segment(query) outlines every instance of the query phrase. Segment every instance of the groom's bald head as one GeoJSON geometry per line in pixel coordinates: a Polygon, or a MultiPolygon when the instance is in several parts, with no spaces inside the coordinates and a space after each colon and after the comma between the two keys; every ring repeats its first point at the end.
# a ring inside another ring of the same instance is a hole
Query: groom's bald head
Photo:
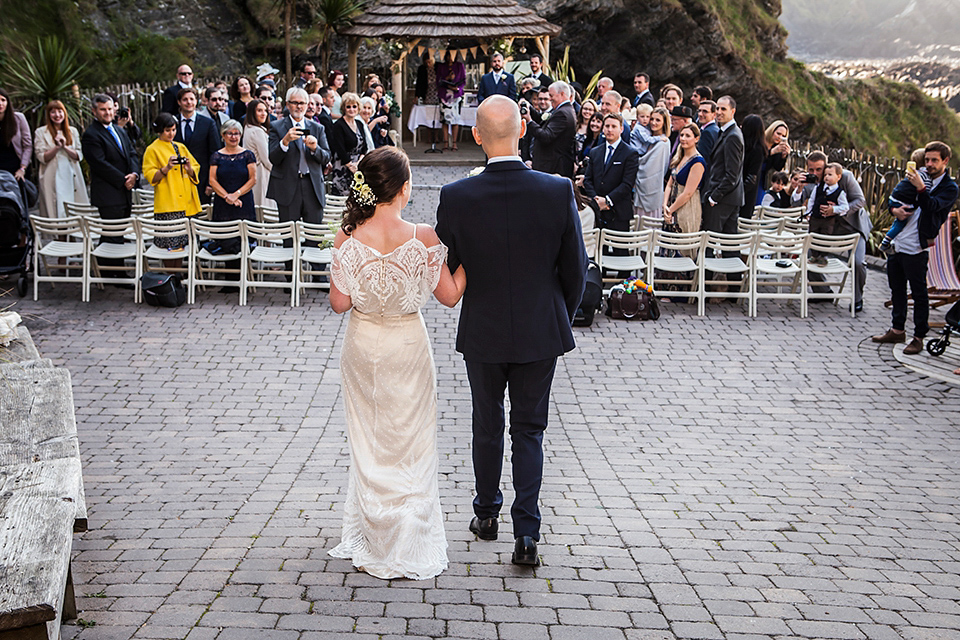
{"type": "Polygon", "coordinates": [[[494,95],[485,99],[478,108],[476,116],[475,136],[484,149],[488,156],[501,155],[517,155],[518,143],[524,132],[524,128],[517,103],[501,95],[494,95]]]}

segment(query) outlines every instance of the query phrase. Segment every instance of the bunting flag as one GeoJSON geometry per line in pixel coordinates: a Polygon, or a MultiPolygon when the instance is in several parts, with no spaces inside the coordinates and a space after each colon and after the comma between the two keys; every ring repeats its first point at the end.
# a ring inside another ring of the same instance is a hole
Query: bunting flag
{"type": "Polygon", "coordinates": [[[425,46],[421,45],[420,45],[417,47],[418,57],[422,57],[423,52],[426,48],[425,46]]]}
{"type": "Polygon", "coordinates": [[[443,49],[437,51],[437,57],[434,59],[438,62],[441,62],[445,60],[445,58],[447,50],[443,49]]]}
{"type": "Polygon", "coordinates": [[[466,56],[467,50],[465,49],[459,49],[457,52],[458,57],[463,61],[466,62],[466,56]]]}
{"type": "Polygon", "coordinates": [[[482,50],[484,54],[487,54],[490,46],[484,43],[479,45],[482,50]]]}
{"type": "Polygon", "coordinates": [[[429,56],[435,60],[436,60],[436,56],[435,55],[436,49],[434,48],[428,48],[429,56]]]}
{"type": "Polygon", "coordinates": [[[478,47],[474,46],[469,48],[470,53],[473,58],[476,59],[476,55],[478,47]]]}

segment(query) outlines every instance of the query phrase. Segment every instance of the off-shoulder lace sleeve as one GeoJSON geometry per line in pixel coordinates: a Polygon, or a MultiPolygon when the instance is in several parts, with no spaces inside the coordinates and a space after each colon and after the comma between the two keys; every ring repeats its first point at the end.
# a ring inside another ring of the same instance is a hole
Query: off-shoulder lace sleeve
{"type": "Polygon", "coordinates": [[[356,282],[356,275],[350,273],[349,264],[344,262],[345,254],[343,244],[341,247],[332,249],[331,277],[334,284],[339,291],[347,295],[352,296],[356,282]]]}
{"type": "Polygon", "coordinates": [[[427,249],[427,264],[426,277],[428,289],[431,293],[437,286],[441,275],[441,270],[446,268],[446,261],[448,253],[448,249],[442,242],[427,249]]]}

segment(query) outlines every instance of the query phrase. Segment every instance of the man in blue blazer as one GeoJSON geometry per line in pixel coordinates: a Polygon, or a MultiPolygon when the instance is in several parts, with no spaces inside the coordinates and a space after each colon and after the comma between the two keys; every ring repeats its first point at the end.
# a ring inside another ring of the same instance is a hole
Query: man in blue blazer
{"type": "Polygon", "coordinates": [[[537,542],[540,537],[539,493],[543,466],[542,438],[547,424],[549,397],[557,357],[575,348],[571,323],[584,289],[587,261],[571,180],[527,169],[518,154],[518,143],[525,131],[517,104],[505,96],[492,96],[479,106],[473,136],[489,158],[484,173],[447,185],[441,190],[436,232],[447,247],[449,268],[465,267],[468,281],[460,316],[456,348],[464,357],[473,400],[473,454],[476,494],[470,530],[483,540],[496,540],[503,497],[499,487],[503,457],[505,422],[503,410],[505,389],[509,388],[511,404],[510,427],[515,498],[511,511],[515,544],[512,560],[516,565],[539,565],[537,542]]]}
{"type": "Polygon", "coordinates": [[[504,59],[501,53],[494,53],[490,58],[491,70],[481,78],[478,89],[477,96],[478,103],[482,103],[486,98],[492,95],[502,95],[507,97],[512,100],[516,100],[517,96],[517,89],[515,80],[513,75],[503,70],[504,59]]]}
{"type": "Polygon", "coordinates": [[[179,111],[177,115],[178,124],[174,140],[185,145],[200,165],[199,182],[197,186],[200,202],[208,205],[212,191],[209,185],[210,161],[212,154],[222,147],[221,139],[213,120],[197,113],[198,93],[193,87],[179,90],[178,99],[179,111]]]}
{"type": "Polygon", "coordinates": [[[587,204],[593,209],[600,228],[622,231],[628,231],[633,217],[633,191],[639,164],[639,153],[621,138],[623,123],[620,114],[606,114],[603,120],[603,134],[606,142],[595,147],[589,154],[590,160],[586,168],[583,186],[585,195],[589,198],[587,204]]]}

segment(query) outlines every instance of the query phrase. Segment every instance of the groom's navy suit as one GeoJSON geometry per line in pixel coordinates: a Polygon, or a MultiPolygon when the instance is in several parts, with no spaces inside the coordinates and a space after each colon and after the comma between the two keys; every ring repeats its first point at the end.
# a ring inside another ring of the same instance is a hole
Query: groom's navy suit
{"type": "Polygon", "coordinates": [[[473,456],[476,478],[475,514],[482,519],[498,516],[503,500],[499,487],[503,454],[504,428],[504,390],[509,386],[511,405],[510,425],[515,501],[511,510],[515,537],[530,536],[539,541],[540,514],[538,500],[542,474],[542,438],[547,422],[549,394],[557,357],[575,348],[571,322],[583,294],[587,261],[571,180],[529,170],[519,159],[490,163],[482,174],[446,186],[441,190],[436,231],[449,250],[448,264],[453,272],[463,264],[469,281],[463,298],[456,348],[464,356],[473,399],[473,456]]]}

